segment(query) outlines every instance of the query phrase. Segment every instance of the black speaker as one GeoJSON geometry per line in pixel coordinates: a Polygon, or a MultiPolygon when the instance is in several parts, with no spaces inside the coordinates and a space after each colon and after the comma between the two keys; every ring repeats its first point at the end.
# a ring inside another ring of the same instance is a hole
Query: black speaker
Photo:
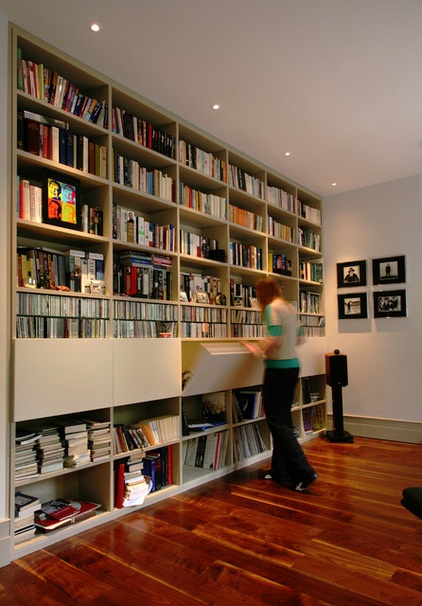
{"type": "Polygon", "coordinates": [[[326,383],[330,386],[348,386],[347,355],[340,354],[339,350],[335,350],[334,353],[327,354],[325,355],[326,367],[326,383]]]}

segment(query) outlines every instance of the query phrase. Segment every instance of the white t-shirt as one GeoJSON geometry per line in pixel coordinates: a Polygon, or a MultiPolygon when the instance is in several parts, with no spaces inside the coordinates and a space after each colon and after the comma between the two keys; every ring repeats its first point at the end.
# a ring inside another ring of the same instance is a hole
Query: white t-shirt
{"type": "Polygon", "coordinates": [[[276,299],[265,308],[265,321],[268,333],[273,336],[278,333],[272,333],[271,326],[281,327],[281,345],[266,358],[269,360],[288,360],[297,359],[296,347],[298,334],[298,319],[296,311],[290,303],[281,299],[276,299]]]}

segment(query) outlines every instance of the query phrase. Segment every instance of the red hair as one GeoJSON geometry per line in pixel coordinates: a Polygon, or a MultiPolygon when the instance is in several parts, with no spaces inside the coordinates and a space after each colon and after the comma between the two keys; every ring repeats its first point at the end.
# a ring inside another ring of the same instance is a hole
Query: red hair
{"type": "Polygon", "coordinates": [[[274,278],[268,277],[264,277],[259,280],[256,285],[256,294],[258,299],[258,303],[263,311],[268,304],[281,296],[280,286],[274,278]]]}

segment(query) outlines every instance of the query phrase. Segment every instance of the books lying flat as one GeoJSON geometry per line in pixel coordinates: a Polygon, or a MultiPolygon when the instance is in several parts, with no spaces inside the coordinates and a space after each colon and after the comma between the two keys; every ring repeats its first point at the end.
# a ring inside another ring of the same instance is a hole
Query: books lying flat
{"type": "Polygon", "coordinates": [[[40,509],[35,512],[34,517],[34,523],[36,528],[43,532],[48,532],[73,523],[95,516],[97,509],[101,507],[101,504],[78,500],[72,500],[56,499],[42,504],[40,509]]]}
{"type": "Polygon", "coordinates": [[[196,432],[203,431],[222,425],[226,424],[226,421],[213,422],[209,422],[209,421],[205,419],[203,420],[200,419],[196,420],[188,421],[188,426],[189,430],[196,432]]]}
{"type": "Polygon", "coordinates": [[[32,495],[26,494],[18,490],[15,494],[15,517],[24,517],[38,509],[40,505],[40,500],[36,497],[32,495]]]}

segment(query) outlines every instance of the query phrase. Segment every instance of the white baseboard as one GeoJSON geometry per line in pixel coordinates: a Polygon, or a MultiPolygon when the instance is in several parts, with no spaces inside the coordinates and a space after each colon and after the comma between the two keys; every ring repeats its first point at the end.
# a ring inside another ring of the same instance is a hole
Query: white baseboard
{"type": "MultiPolygon", "coordinates": [[[[422,423],[384,419],[360,417],[344,416],[343,422],[344,424],[344,429],[354,436],[366,437],[394,441],[418,444],[422,444],[422,423]]],[[[332,428],[332,414],[328,414],[328,427],[332,428]]]]}

